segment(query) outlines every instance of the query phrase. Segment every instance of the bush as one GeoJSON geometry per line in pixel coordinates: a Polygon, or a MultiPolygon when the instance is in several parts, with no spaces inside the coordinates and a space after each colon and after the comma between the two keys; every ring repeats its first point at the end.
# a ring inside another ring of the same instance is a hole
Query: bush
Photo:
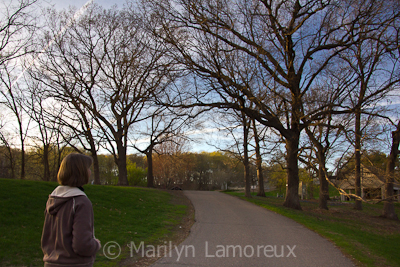
{"type": "Polygon", "coordinates": [[[127,178],[130,186],[146,186],[147,184],[147,169],[144,169],[136,166],[136,163],[132,163],[128,158],[127,163],[127,178]]]}

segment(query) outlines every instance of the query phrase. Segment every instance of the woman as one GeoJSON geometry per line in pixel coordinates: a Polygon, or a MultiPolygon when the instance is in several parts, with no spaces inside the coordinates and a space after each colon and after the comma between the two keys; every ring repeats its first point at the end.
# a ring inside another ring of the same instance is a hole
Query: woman
{"type": "Polygon", "coordinates": [[[61,266],[92,266],[95,260],[96,253],[101,247],[100,241],[94,237],[94,220],[92,204],[84,192],[82,186],[88,183],[91,174],[90,167],[92,164],[92,158],[86,155],[73,153],[66,156],[62,162],[57,177],[57,179],[60,185],[50,195],[46,205],[45,218],[41,241],[41,245],[44,255],[44,267],[61,266]]]}

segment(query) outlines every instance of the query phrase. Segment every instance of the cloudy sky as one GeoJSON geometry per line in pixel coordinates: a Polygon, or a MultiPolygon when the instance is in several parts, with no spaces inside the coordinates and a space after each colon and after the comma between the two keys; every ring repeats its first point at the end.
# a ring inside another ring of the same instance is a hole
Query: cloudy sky
{"type": "MultiPolygon", "coordinates": [[[[79,8],[88,3],[92,1],[88,0],[90,1],[78,0],[69,1],[61,0],[50,0],[49,2],[54,5],[55,8],[60,9],[68,8],[70,6],[75,6],[79,8]]],[[[103,7],[108,8],[114,5],[117,5],[118,7],[122,7],[126,1],[127,0],[113,0],[109,1],[105,0],[94,0],[93,3],[96,3],[103,7]]]]}

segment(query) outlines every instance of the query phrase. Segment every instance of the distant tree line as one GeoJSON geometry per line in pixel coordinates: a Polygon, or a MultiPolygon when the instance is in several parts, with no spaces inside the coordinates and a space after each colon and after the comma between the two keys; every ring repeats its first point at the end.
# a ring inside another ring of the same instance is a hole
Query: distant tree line
{"type": "MultiPolygon", "coordinates": [[[[186,182],[194,178],[198,189],[218,178],[201,171],[187,173],[190,154],[180,154],[172,148],[189,140],[188,132],[215,125],[235,141],[218,150],[233,154],[242,165],[246,197],[251,197],[250,191],[255,175],[258,185],[257,195],[265,196],[263,185],[267,166],[279,163],[286,176],[287,191],[283,206],[301,210],[298,189],[303,170],[318,177],[320,185],[319,208],[327,209],[329,173],[327,163],[343,166],[346,157],[353,159],[355,172],[355,209],[362,209],[360,170],[363,154],[377,146],[386,154],[386,195],[384,216],[394,218],[393,189],[400,136],[400,119],[396,103],[400,79],[399,63],[400,47],[400,1],[353,0],[311,1],[161,0],[129,1],[121,8],[105,9],[95,4],[61,11],[47,9],[39,16],[38,0],[17,1],[8,5],[1,21],[0,35],[1,103],[4,108],[0,123],[1,139],[5,157],[13,168],[13,177],[26,178],[26,156],[36,149],[42,149],[43,180],[52,180],[53,170],[66,148],[91,155],[94,160],[94,183],[102,184],[104,163],[98,154],[101,148],[110,154],[117,169],[109,173],[109,182],[127,186],[134,180],[129,173],[134,163],[128,160],[128,149],[134,149],[146,159],[147,169],[146,185],[150,187],[186,182]],[[14,166],[15,149],[19,150],[19,164],[14,166]],[[50,151],[59,151],[55,159],[51,158],[50,151]]],[[[202,154],[193,154],[200,165],[202,154]]]]}
{"type": "MultiPolygon", "coordinates": [[[[219,152],[203,152],[199,153],[187,152],[174,152],[174,154],[157,154],[153,156],[154,168],[154,183],[159,188],[170,189],[176,186],[178,189],[201,190],[212,190],[233,187],[244,187],[243,174],[244,171],[242,163],[232,154],[219,152]]],[[[29,150],[26,154],[26,170],[25,179],[36,180],[57,181],[57,174],[62,158],[68,154],[76,151],[70,147],[63,148],[63,151],[57,151],[56,147],[52,146],[49,149],[48,163],[49,165],[49,176],[44,180],[43,149],[29,150]]],[[[132,186],[147,186],[147,171],[148,169],[146,157],[139,154],[129,154],[127,157],[127,174],[128,184],[132,186]]],[[[118,167],[115,163],[113,156],[109,154],[98,154],[100,183],[106,185],[118,185],[118,167]]],[[[12,149],[12,155],[15,160],[11,161],[7,157],[9,154],[4,146],[0,146],[0,177],[14,179],[19,176],[20,166],[20,157],[21,151],[17,149],[12,149]]],[[[90,182],[94,183],[94,177],[91,177],[90,182]]],[[[254,172],[255,167],[253,166],[253,177],[255,177],[254,172]]]]}

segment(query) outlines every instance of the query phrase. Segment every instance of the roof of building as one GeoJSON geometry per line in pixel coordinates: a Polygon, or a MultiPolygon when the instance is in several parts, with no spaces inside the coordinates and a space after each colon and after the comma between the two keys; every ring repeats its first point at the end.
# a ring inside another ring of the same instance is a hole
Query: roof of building
{"type": "MultiPolygon", "coordinates": [[[[365,188],[369,188],[374,189],[382,188],[385,184],[385,172],[380,169],[374,167],[366,166],[361,163],[361,186],[365,188]]],[[[338,186],[342,189],[346,190],[355,188],[355,171],[353,171],[347,175],[345,175],[343,180],[338,180],[338,186]]],[[[400,187],[400,183],[395,180],[394,185],[396,187],[400,187]]]]}

